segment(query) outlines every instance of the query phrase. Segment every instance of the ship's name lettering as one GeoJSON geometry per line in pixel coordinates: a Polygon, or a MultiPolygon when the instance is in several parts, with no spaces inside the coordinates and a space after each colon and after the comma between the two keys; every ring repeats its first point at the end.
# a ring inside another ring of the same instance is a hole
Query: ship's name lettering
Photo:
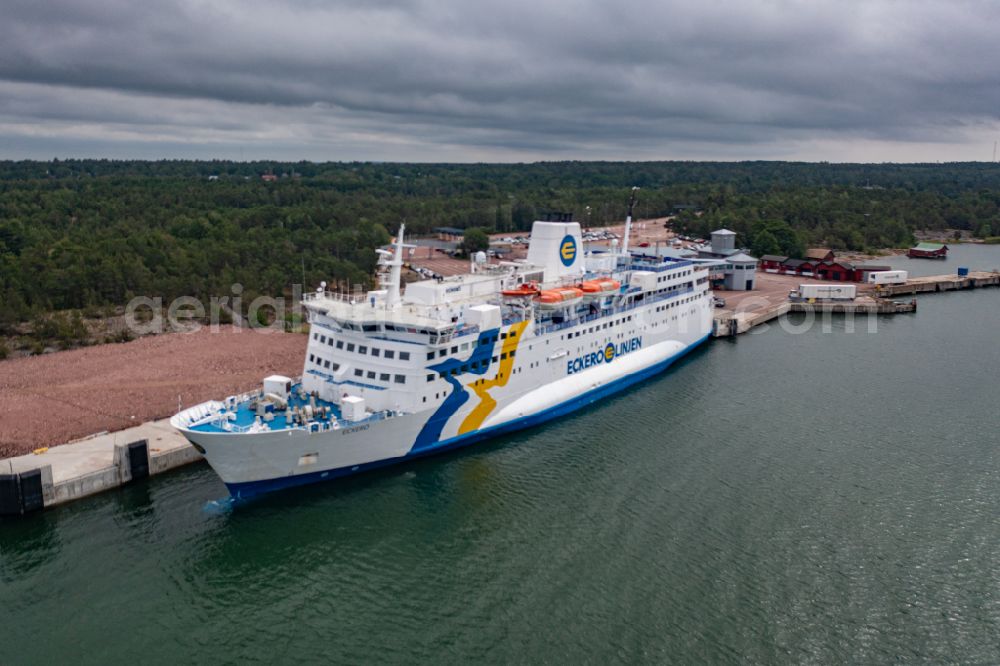
{"type": "Polygon", "coordinates": [[[445,290],[445,293],[451,293],[458,292],[461,290],[461,286],[457,286],[453,287],[450,287],[445,290]]]}
{"type": "Polygon", "coordinates": [[[610,342],[600,350],[567,361],[567,374],[577,373],[594,366],[610,363],[617,357],[640,349],[642,345],[642,337],[635,337],[629,340],[615,344],[610,342]]]}
{"type": "Polygon", "coordinates": [[[341,429],[341,434],[346,435],[370,429],[369,423],[364,425],[355,426],[341,429]]]}

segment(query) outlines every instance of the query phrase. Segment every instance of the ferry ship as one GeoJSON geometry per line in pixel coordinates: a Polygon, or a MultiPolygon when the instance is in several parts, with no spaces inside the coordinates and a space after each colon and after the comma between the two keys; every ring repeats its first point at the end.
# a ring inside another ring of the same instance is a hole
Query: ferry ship
{"type": "Polygon", "coordinates": [[[534,222],[526,260],[493,265],[472,261],[469,274],[411,283],[400,289],[405,243],[402,225],[391,250],[380,250],[380,288],[353,297],[320,289],[304,298],[310,329],[301,379],[270,375],[256,392],[203,403],[177,413],[170,422],[194,445],[237,498],[335,478],[472,444],[487,438],[565,416],[655,374],[707,339],[712,327],[712,300],[706,267],[693,261],[635,256],[628,251],[629,223],[622,243],[604,251],[585,252],[579,223],[566,220],[534,222]]]}

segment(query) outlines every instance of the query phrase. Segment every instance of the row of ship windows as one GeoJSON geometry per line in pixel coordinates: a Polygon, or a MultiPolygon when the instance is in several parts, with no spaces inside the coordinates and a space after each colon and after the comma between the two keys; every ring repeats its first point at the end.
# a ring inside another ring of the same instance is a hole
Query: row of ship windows
{"type": "MultiPolygon", "coordinates": [[[[323,359],[313,354],[309,354],[309,362],[315,364],[320,367],[327,369],[331,369],[331,361],[328,359],[323,359]]],[[[332,370],[335,371],[339,370],[340,364],[333,362],[332,365],[332,370]]]]}
{"type": "MultiPolygon", "coordinates": [[[[313,332],[313,339],[323,344],[340,349],[344,349],[348,352],[356,352],[362,354],[369,354],[374,357],[382,357],[388,359],[393,359],[397,358],[402,361],[410,361],[410,351],[397,351],[390,349],[383,349],[337,340],[332,337],[313,332]]],[[[480,339],[478,344],[482,346],[495,344],[499,340],[516,337],[516,330],[509,333],[503,332],[496,336],[491,336],[480,339]]],[[[426,360],[431,360],[437,357],[446,357],[449,353],[449,349],[446,347],[436,351],[428,351],[426,360]]],[[[450,354],[457,354],[460,350],[459,344],[450,347],[450,354]]],[[[471,343],[463,343],[460,351],[467,351],[471,343]]]]}
{"type": "Polygon", "coordinates": [[[401,326],[396,326],[392,324],[352,324],[349,322],[344,322],[340,324],[346,329],[353,330],[360,330],[367,333],[372,332],[380,332],[382,329],[390,331],[395,331],[403,333],[417,333],[425,335],[433,335],[434,331],[423,329],[416,329],[412,327],[401,326]]]}
{"type": "MultiPolygon", "coordinates": [[[[626,316],[617,320],[583,329],[560,336],[560,339],[571,339],[579,336],[583,334],[591,333],[612,327],[621,325],[623,323],[632,321],[632,316],[626,316]]],[[[706,292],[700,296],[694,296],[681,299],[675,302],[658,306],[654,311],[661,312],[673,308],[685,303],[691,302],[698,298],[708,297],[706,292]]]]}
{"type": "Polygon", "coordinates": [[[693,285],[690,281],[685,283],[679,284],[649,292],[652,295],[657,295],[671,292],[687,288],[691,288],[693,285]]]}
{"type": "MultiPolygon", "coordinates": [[[[433,381],[437,377],[456,376],[456,375],[487,368],[490,362],[487,358],[481,361],[475,361],[453,368],[449,371],[441,372],[434,374],[427,374],[427,382],[433,381]]],[[[355,377],[387,382],[391,380],[395,383],[402,384],[406,383],[406,376],[401,374],[380,373],[370,370],[366,371],[361,368],[354,368],[355,377]]],[[[309,362],[325,369],[331,369],[335,372],[341,368],[340,364],[319,357],[314,354],[309,354],[309,362]]],[[[492,363],[516,357],[516,349],[492,357],[492,363]]]]}
{"type": "MultiPolygon", "coordinates": [[[[498,340],[504,340],[508,338],[513,338],[517,337],[517,331],[513,331],[508,332],[501,332],[498,337],[495,335],[481,338],[478,343],[481,346],[494,345],[498,340]]],[[[447,346],[436,351],[431,351],[427,352],[427,360],[432,360],[436,357],[444,357],[449,354],[457,354],[460,350],[459,345],[454,345],[449,349],[447,346]]],[[[465,343],[461,345],[461,350],[464,351],[468,349],[469,343],[465,343]]]]}
{"type": "MultiPolygon", "coordinates": [[[[382,349],[365,345],[358,345],[348,342],[346,345],[346,351],[362,354],[369,354],[374,357],[383,357],[387,359],[393,359],[397,358],[397,351],[390,349],[382,349]]],[[[313,339],[323,344],[340,349],[345,349],[345,342],[342,340],[336,340],[331,336],[322,335],[314,332],[313,339]]],[[[410,360],[410,352],[406,351],[398,351],[398,359],[404,361],[410,360]]]]}
{"type": "Polygon", "coordinates": [[[630,315],[616,320],[593,326],[588,329],[583,329],[560,336],[560,339],[571,339],[586,333],[590,333],[611,327],[618,326],[623,323],[632,321],[632,316],[630,315]]]}
{"type": "MultiPolygon", "coordinates": [[[[354,368],[354,376],[358,378],[365,378],[373,380],[377,379],[383,382],[388,382],[392,381],[399,384],[404,384],[406,381],[406,376],[401,374],[390,375],[390,373],[377,373],[371,370],[366,371],[360,368],[354,368]]],[[[309,354],[309,361],[322,368],[327,369],[331,369],[335,372],[339,370],[341,366],[337,362],[332,362],[328,359],[323,359],[313,354],[309,354]]]]}
{"type": "MultiPolygon", "coordinates": [[[[593,333],[597,331],[611,327],[618,326],[626,322],[632,321],[632,316],[626,316],[613,321],[590,327],[589,329],[583,329],[560,336],[560,339],[571,339],[587,333],[593,333]]],[[[663,311],[669,308],[675,307],[681,304],[693,301],[696,297],[689,297],[673,303],[664,305],[656,308],[657,313],[663,311]]],[[[672,291],[679,288],[684,285],[680,285],[655,292],[660,293],[666,291],[672,291]]]]}
{"type": "MultiPolygon", "coordinates": [[[[435,393],[434,395],[434,399],[437,400],[447,396],[449,394],[448,390],[443,392],[435,393]]],[[[522,372],[523,368],[513,368],[510,374],[518,374],[522,372]]],[[[482,379],[478,379],[474,383],[478,385],[483,383],[486,380],[482,379]]],[[[429,397],[425,395],[423,398],[423,402],[427,402],[429,397]]],[[[502,379],[504,375],[501,371],[498,376],[502,379]]]]}
{"type": "MultiPolygon", "coordinates": [[[[489,367],[490,359],[484,359],[480,361],[475,361],[457,366],[448,371],[443,371],[436,374],[429,374],[425,377],[429,383],[437,377],[444,378],[448,376],[454,376],[467,373],[471,370],[475,371],[481,368],[484,370],[489,367]]],[[[508,357],[512,359],[516,357],[516,350],[511,350],[513,351],[500,353],[499,356],[495,355],[491,358],[493,363],[507,359],[508,357]]]]}
{"type": "MultiPolygon", "coordinates": [[[[386,382],[390,382],[390,373],[378,373],[370,370],[366,372],[359,368],[354,369],[354,376],[360,378],[366,377],[368,379],[375,380],[377,376],[379,381],[386,382]]],[[[393,379],[394,383],[403,384],[406,382],[406,376],[401,374],[394,374],[393,379]]]]}
{"type": "Polygon", "coordinates": [[[679,277],[689,275],[693,272],[691,270],[687,270],[665,275],[658,276],[657,282],[662,282],[679,277]]]}
{"type": "Polygon", "coordinates": [[[701,296],[695,296],[687,297],[678,301],[671,303],[666,304],[659,306],[655,309],[656,312],[660,312],[665,311],[669,309],[674,308],[686,303],[692,302],[698,298],[702,298],[707,296],[707,292],[701,296]]]}

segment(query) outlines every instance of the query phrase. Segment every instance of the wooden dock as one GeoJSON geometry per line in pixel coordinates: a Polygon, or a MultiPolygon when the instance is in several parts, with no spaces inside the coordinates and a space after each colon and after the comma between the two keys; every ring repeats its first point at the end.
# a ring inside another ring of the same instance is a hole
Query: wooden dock
{"type": "Polygon", "coordinates": [[[910,278],[905,284],[897,285],[882,285],[877,287],[875,292],[878,296],[885,297],[907,294],[934,293],[940,292],[1000,286],[1000,271],[973,271],[964,276],[953,274],[910,278]]]}

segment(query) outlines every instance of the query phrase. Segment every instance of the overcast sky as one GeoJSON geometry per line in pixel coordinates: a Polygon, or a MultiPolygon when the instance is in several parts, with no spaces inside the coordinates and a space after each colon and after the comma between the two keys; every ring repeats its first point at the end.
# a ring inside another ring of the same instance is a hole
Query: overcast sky
{"type": "Polygon", "coordinates": [[[789,159],[869,162],[991,160],[1000,132],[1000,3],[988,1],[865,0],[640,2],[505,0],[494,4],[472,0],[0,0],[0,159],[70,157],[453,161],[527,161],[560,159],[789,159]]]}

